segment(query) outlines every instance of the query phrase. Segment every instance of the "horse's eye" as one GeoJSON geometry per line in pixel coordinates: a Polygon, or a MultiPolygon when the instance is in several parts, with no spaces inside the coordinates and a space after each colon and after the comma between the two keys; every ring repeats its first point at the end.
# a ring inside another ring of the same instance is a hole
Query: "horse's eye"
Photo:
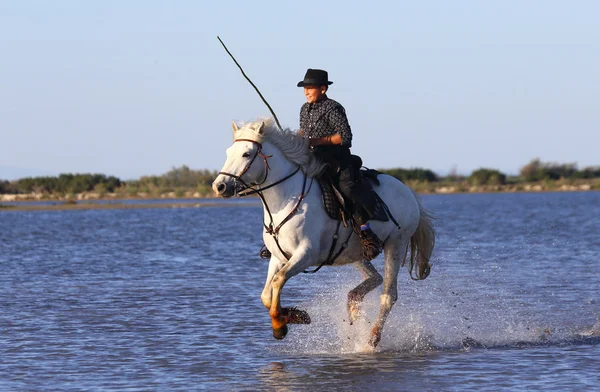
{"type": "Polygon", "coordinates": [[[245,159],[246,158],[250,157],[250,153],[247,152],[242,155],[245,159]]]}

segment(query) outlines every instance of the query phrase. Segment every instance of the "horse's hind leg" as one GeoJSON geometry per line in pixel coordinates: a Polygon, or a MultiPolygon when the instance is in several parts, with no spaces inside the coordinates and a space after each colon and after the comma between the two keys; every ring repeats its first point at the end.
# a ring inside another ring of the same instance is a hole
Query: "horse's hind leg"
{"type": "Polygon", "coordinates": [[[380,298],[380,311],[377,319],[371,332],[371,337],[369,343],[372,347],[376,347],[380,340],[385,321],[398,297],[397,290],[397,277],[400,265],[406,256],[408,248],[408,239],[397,241],[386,241],[384,248],[385,255],[384,282],[383,292],[380,298]]]}
{"type": "Polygon", "coordinates": [[[347,306],[350,324],[354,322],[360,317],[362,302],[367,293],[373,290],[383,282],[383,278],[375,268],[371,262],[367,261],[362,261],[355,264],[365,280],[348,293],[348,299],[347,306]]]}

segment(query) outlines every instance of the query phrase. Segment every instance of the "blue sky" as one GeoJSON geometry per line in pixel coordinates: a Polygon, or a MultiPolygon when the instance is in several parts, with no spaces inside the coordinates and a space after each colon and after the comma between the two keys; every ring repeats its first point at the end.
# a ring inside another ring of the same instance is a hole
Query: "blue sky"
{"type": "Polygon", "coordinates": [[[308,2],[264,1],[56,1],[0,0],[0,178],[67,172],[98,172],[128,178],[164,173],[173,166],[220,169],[231,141],[230,120],[253,120],[269,112],[220,46],[215,36],[220,35],[271,104],[284,126],[297,128],[299,108],[305,100],[297,84],[308,67],[328,69],[333,84],[329,96],[345,105],[354,135],[353,152],[362,155],[367,167],[427,167],[444,174],[453,168],[467,174],[479,167],[493,167],[512,174],[536,156],[545,161],[576,162],[581,167],[600,164],[600,2],[592,1],[351,1],[308,2]]]}

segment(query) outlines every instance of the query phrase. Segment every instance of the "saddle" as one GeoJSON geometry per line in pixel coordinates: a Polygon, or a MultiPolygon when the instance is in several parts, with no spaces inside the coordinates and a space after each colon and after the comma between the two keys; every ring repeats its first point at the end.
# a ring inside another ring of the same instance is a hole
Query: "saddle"
{"type": "MultiPolygon", "coordinates": [[[[317,178],[322,192],[323,205],[329,217],[335,220],[344,222],[347,227],[347,222],[352,215],[355,207],[352,201],[343,196],[330,170],[326,170],[323,174],[317,178]]],[[[381,185],[377,177],[382,173],[376,170],[362,167],[362,159],[356,155],[352,155],[353,165],[358,174],[358,181],[363,181],[371,185],[371,191],[375,193],[375,205],[364,206],[372,212],[371,220],[388,221],[389,219],[388,208],[386,204],[372,188],[372,185],[381,185]]]]}

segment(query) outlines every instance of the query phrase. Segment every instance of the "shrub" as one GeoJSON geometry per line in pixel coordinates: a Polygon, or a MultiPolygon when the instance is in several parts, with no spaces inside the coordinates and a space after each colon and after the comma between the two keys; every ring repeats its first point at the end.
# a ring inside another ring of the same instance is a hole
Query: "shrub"
{"type": "Polygon", "coordinates": [[[440,179],[434,172],[428,169],[418,168],[407,169],[397,168],[391,169],[380,169],[381,172],[392,176],[404,182],[412,181],[427,182],[436,182],[440,179]]]}
{"type": "Polygon", "coordinates": [[[103,185],[108,192],[112,192],[121,185],[120,179],[112,176],[108,177],[102,174],[76,174],[64,173],[56,177],[29,177],[18,180],[14,183],[19,193],[63,193],[78,193],[92,191],[97,185],[103,185]]]}
{"type": "Polygon", "coordinates": [[[9,193],[10,182],[9,182],[5,180],[0,180],[0,194],[4,194],[9,193]]]}
{"type": "Polygon", "coordinates": [[[468,179],[469,184],[477,186],[478,185],[504,185],[506,182],[506,175],[497,170],[485,168],[481,168],[473,172],[472,172],[468,179]]]}
{"type": "Polygon", "coordinates": [[[600,178],[600,166],[595,166],[597,167],[587,167],[574,173],[574,178],[583,179],[587,179],[600,178]]]}
{"type": "Polygon", "coordinates": [[[561,164],[555,163],[542,163],[538,157],[526,165],[520,170],[520,175],[527,181],[556,180],[563,178],[575,178],[577,171],[577,165],[574,163],[561,164]]]}
{"type": "Polygon", "coordinates": [[[131,181],[130,185],[138,187],[141,191],[149,191],[158,189],[163,190],[167,189],[171,190],[179,187],[188,189],[197,187],[201,185],[210,186],[217,175],[217,171],[201,170],[192,170],[187,166],[184,165],[179,168],[173,168],[168,172],[160,176],[148,176],[142,177],[137,181],[131,181]]]}

